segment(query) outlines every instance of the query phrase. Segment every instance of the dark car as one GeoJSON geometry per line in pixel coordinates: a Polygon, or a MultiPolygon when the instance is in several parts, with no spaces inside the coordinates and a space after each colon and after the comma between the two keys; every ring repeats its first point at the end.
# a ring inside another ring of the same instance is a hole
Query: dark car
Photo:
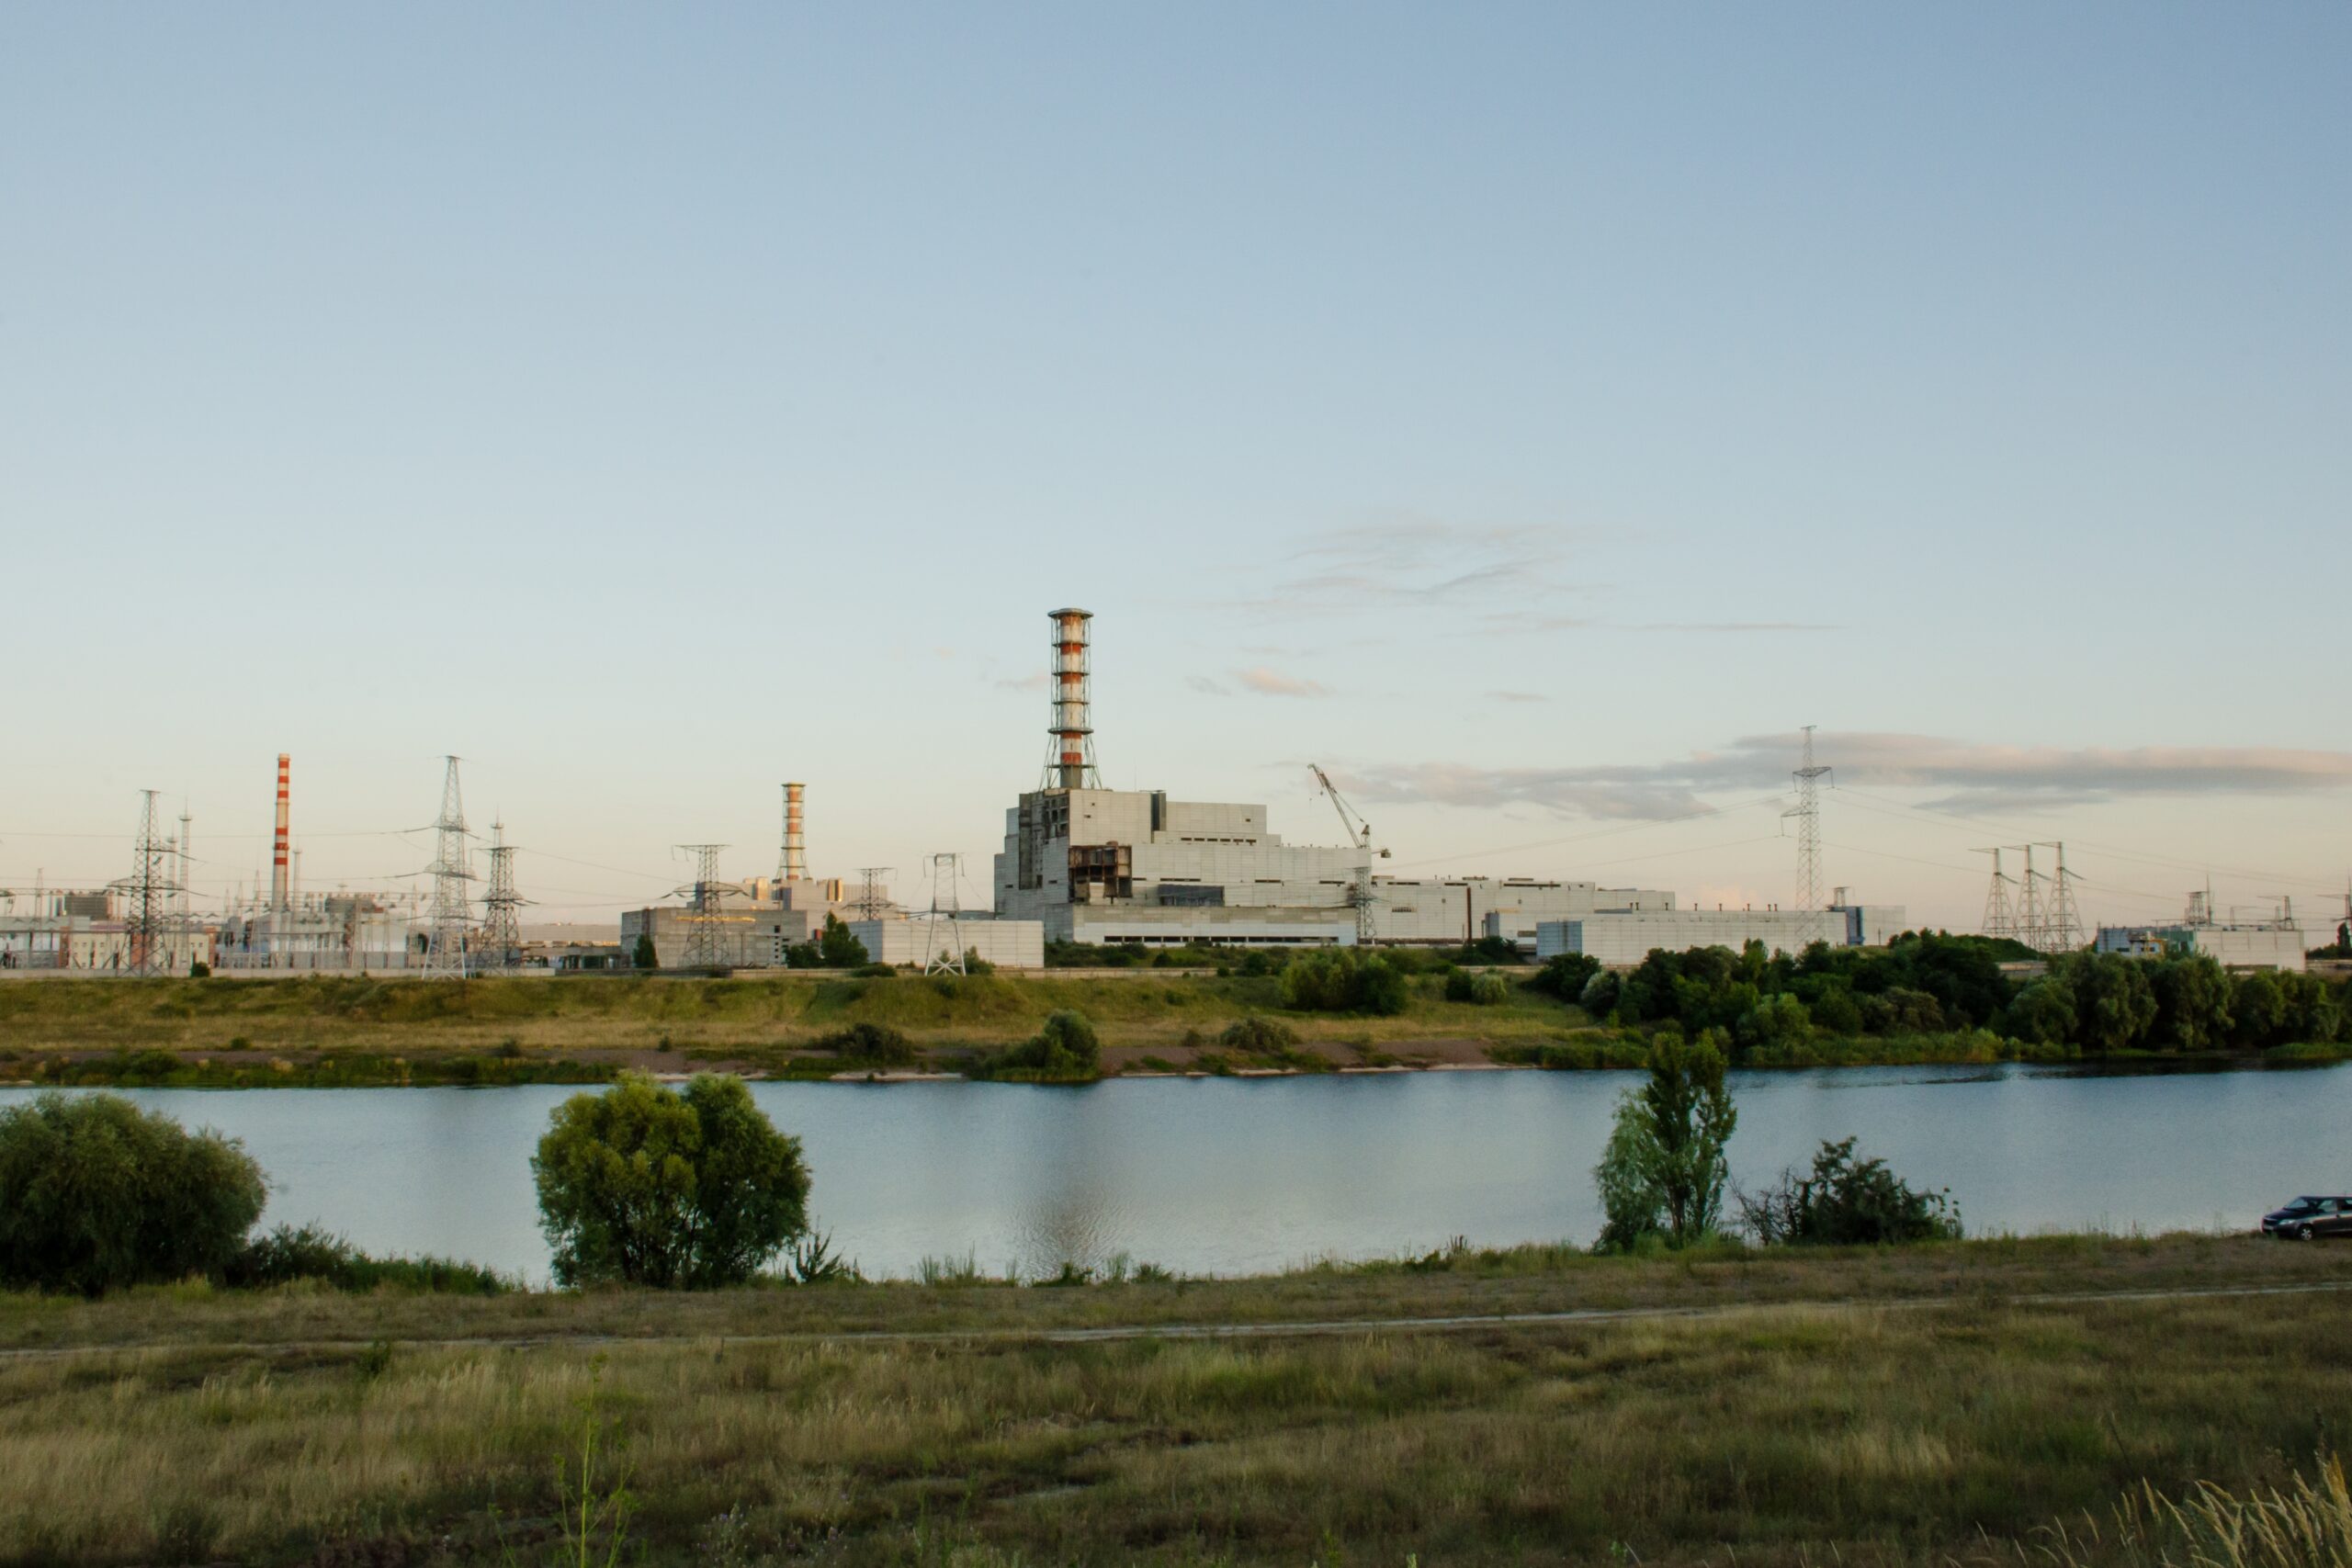
{"type": "Polygon", "coordinates": [[[2303,1196],[2264,1216],[2259,1226],[2264,1235],[2302,1240],[2332,1236],[2352,1236],[2352,1196],[2303,1196]]]}

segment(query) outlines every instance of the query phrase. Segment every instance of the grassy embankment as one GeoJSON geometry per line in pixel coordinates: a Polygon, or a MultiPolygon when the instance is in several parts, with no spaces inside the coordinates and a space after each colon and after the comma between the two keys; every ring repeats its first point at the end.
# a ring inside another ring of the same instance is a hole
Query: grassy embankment
{"type": "Polygon", "coordinates": [[[148,1291],[94,1303],[0,1297],[0,1343],[52,1348],[0,1361],[0,1562],[472,1562],[543,1560],[562,1500],[554,1467],[590,1399],[624,1441],[636,1536],[651,1562],[1398,1563],[1597,1561],[1740,1563],[2018,1562],[2043,1526],[2105,1511],[2134,1485],[2283,1483],[2352,1422],[2352,1353],[2342,1292],[2125,1299],[2112,1292],[2352,1284],[2352,1251],[2206,1237],[1969,1242],[1891,1252],[1599,1260],[1544,1248],[1264,1280],[1053,1289],[841,1287],[656,1299],[631,1293],[450,1298],[148,1291]],[[1054,1330],[1109,1324],[1204,1324],[1645,1306],[1712,1309],[1702,1315],[1274,1336],[1055,1342],[1054,1330]],[[953,1331],[911,1342],[839,1337],[880,1329],[953,1331]]]}
{"type": "MultiPolygon", "coordinates": [[[[248,1087],[600,1080],[624,1066],[669,1071],[714,1066],[773,1074],[831,1075],[847,1065],[818,1047],[828,1034],[866,1021],[907,1033],[929,1070],[957,1071],[972,1055],[1027,1038],[1054,1010],[1075,1009],[1092,1020],[1104,1040],[1104,1071],[1289,1071],[1498,1064],[1573,1067],[1637,1066],[1644,1047],[1634,1034],[1595,1026],[1580,1010],[1515,982],[1500,1004],[1445,1001],[1438,976],[1415,976],[1408,1010],[1388,1019],[1283,1010],[1277,978],[1137,971],[1124,976],[853,978],[806,974],[716,980],[598,976],[473,980],[460,984],[359,978],[28,980],[0,983],[0,1080],[248,1087]],[[1256,1013],[1276,1016],[1300,1037],[1295,1050],[1252,1056],[1219,1048],[1223,1028],[1256,1013]]],[[[1751,1066],[1996,1061],[2016,1054],[2014,1044],[1980,1032],[1817,1040],[1754,1056],[1751,1066]]],[[[2342,1051],[2288,1047],[2270,1055],[2334,1056],[2342,1051]]]]}

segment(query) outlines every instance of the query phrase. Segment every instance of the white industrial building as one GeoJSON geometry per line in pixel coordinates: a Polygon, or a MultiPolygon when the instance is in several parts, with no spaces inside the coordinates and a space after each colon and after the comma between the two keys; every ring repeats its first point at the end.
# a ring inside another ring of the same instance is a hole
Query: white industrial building
{"type": "Polygon", "coordinates": [[[2189,895],[2184,918],[2177,922],[2134,926],[2100,926],[2096,936],[2096,951],[2141,957],[2159,957],[2173,953],[2191,953],[2210,957],[2227,969],[2304,971],[2308,964],[2308,938],[2288,905],[2273,919],[2261,921],[2223,921],[2214,919],[2210,894],[2199,890],[2189,895]]]}
{"type": "Polygon", "coordinates": [[[1044,967],[1044,927],[1036,920],[970,917],[933,919],[919,913],[909,918],[850,921],[847,929],[864,946],[871,961],[904,966],[928,966],[937,960],[973,956],[999,968],[1036,969],[1044,967]]]}
{"type": "Polygon", "coordinates": [[[1541,960],[1565,953],[1583,953],[1611,968],[1638,966],[1652,950],[1677,952],[1718,945],[1738,953],[1750,941],[1761,942],[1769,954],[1798,954],[1815,941],[1830,946],[1883,945],[1905,929],[1905,908],[1901,906],[1838,905],[1824,910],[1730,910],[1603,911],[1571,919],[1541,922],[1538,927],[1536,954],[1541,960]]]}
{"type": "Polygon", "coordinates": [[[1312,946],[1353,943],[1359,937],[1358,903],[1364,905],[1363,934],[1381,943],[1457,944],[1493,935],[1532,947],[1541,922],[1610,910],[1670,910],[1673,895],[1659,889],[1604,889],[1593,883],[1470,877],[1408,879],[1370,875],[1367,845],[1293,846],[1270,830],[1264,805],[1171,801],[1164,792],[1101,789],[1092,759],[1088,664],[1091,615],[1080,610],[1054,611],[1052,750],[1043,787],[1022,795],[1006,816],[1002,851],[994,857],[993,902],[999,918],[1039,922],[1046,940],[1093,944],[1312,946]]]}

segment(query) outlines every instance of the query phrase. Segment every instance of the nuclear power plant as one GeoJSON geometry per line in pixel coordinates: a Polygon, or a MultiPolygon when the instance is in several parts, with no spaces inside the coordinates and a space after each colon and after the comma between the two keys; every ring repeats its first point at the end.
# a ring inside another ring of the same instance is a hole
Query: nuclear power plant
{"type": "MultiPolygon", "coordinates": [[[[1106,789],[1098,762],[1092,614],[1070,606],[1047,612],[1047,749],[1040,776],[1006,808],[988,887],[967,908],[960,854],[930,853],[905,904],[892,897],[888,866],[817,877],[809,873],[808,784],[786,781],[775,875],[728,881],[717,870],[726,844],[679,845],[695,868],[667,897],[621,911],[612,926],[531,928],[522,913],[533,901],[502,825],[486,846],[488,877],[476,877],[455,756],[447,759],[438,818],[432,863],[405,869],[431,893],[304,889],[288,753],[277,754],[269,876],[231,887],[216,913],[198,914],[190,890],[192,817],[167,836],[152,790],[145,793],[130,877],[98,887],[0,888],[0,971],[415,974],[458,976],[533,969],[647,968],[708,973],[804,964],[836,923],[878,962],[960,972],[973,957],[1007,968],[1042,967],[1048,943],[1170,949],[1507,944],[1535,959],[1573,953],[1625,966],[1661,948],[1883,944],[1907,927],[1905,907],[1853,901],[1843,887],[1804,908],[1692,908],[1669,889],[1523,875],[1391,875],[1381,869],[1393,852],[1318,763],[1303,766],[1339,831],[1324,841],[1295,841],[1276,830],[1265,803],[1175,800],[1164,789],[1106,789]]],[[[2007,876],[1996,849],[1986,930],[2053,953],[2084,944],[2062,845],[2026,846],[2022,884],[2007,876]],[[2035,870],[2034,849],[2055,850],[2055,874],[2035,870]]],[[[2291,918],[2227,921],[2200,916],[2196,904],[2178,927],[2101,928],[2096,945],[2109,952],[2212,951],[2234,966],[2300,967],[2303,933],[2291,918]]],[[[1819,781],[1808,729],[1795,782],[1800,887],[1820,886],[1819,781]]]]}

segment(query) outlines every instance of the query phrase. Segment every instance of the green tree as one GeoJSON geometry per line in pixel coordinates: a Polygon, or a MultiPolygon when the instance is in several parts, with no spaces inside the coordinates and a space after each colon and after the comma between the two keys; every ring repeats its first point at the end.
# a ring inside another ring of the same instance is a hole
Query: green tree
{"type": "Polygon", "coordinates": [[[98,1294],[109,1289],[199,1275],[219,1278],[233,1259],[266,1201],[266,1178],[240,1142],[211,1132],[190,1134],[170,1117],[146,1112],[116,1095],[69,1097],[53,1091],[0,1111],[0,1285],[98,1294]]]}
{"type": "Polygon", "coordinates": [[[1389,1016],[1404,1013],[1409,1003],[1409,989],[1404,973],[1379,954],[1361,953],[1352,948],[1330,948],[1295,956],[1281,974],[1285,1006],[1304,1010],[1351,1011],[1389,1016]]]}
{"type": "Polygon", "coordinates": [[[1717,1228],[1728,1171],[1725,1146],[1736,1125],[1736,1111],[1725,1082],[1726,1063],[1719,1043],[1712,1034],[1687,1043],[1678,1032],[1661,1031],[1651,1039],[1647,1082],[1620,1101],[1609,1145],[1595,1173],[1606,1218],[1601,1242],[1604,1248],[1623,1248],[1652,1231],[1679,1247],[1717,1228]]]}
{"type": "Polygon", "coordinates": [[[1594,976],[1602,971],[1599,959],[1581,953],[1562,953],[1547,960],[1528,982],[1530,987],[1572,1004],[1577,1003],[1594,976]]]}
{"type": "Polygon", "coordinates": [[[637,939],[632,954],[632,964],[635,968],[651,970],[659,967],[658,956],[654,943],[650,934],[640,932],[637,939]]]}
{"type": "Polygon", "coordinates": [[[797,1140],[778,1132],[753,1102],[746,1085],[731,1076],[698,1075],[676,1091],[632,1072],[604,1093],[576,1095],[558,1108],[532,1161],[544,1231],[554,1253],[554,1277],[566,1286],[614,1280],[666,1289],[712,1288],[744,1281],[804,1229],[810,1180],[797,1140]]]}
{"type": "Polygon", "coordinates": [[[2260,1050],[2283,1042],[2288,1014],[2287,998],[2277,976],[2267,970],[2256,970],[2239,976],[2233,987],[2231,1009],[2235,1025],[2234,1035],[2239,1045],[2260,1050]]]}
{"type": "Polygon", "coordinates": [[[2152,1037],[2159,1046],[2180,1051],[2207,1051],[2227,1043],[2232,1027],[2229,976],[2211,956],[2193,954],[2161,961],[2154,966],[2153,988],[2158,1009],[2152,1037]]]}
{"type": "Polygon", "coordinates": [[[2087,1052],[2103,1053],[2128,1050],[2145,1043],[2158,1010],[2145,962],[2116,953],[2080,953],[2052,964],[2051,974],[2064,976],[2076,1001],[2077,1038],[2087,1052]]]}
{"type": "Polygon", "coordinates": [[[845,968],[861,966],[871,962],[871,957],[862,942],[851,932],[836,915],[829,911],[818,944],[822,965],[829,967],[845,968]]]}
{"type": "Polygon", "coordinates": [[[1084,1013],[1069,1009],[1050,1013],[1035,1037],[1003,1053],[989,1068],[997,1076],[1011,1076],[1048,1081],[1073,1082],[1091,1081],[1101,1076],[1099,1035],[1084,1013]]]}
{"type": "Polygon", "coordinates": [[[2066,1046],[2075,1043],[2076,1032],[2076,1006],[2073,992],[2064,980],[2048,975],[2030,982],[2010,1003],[2005,1016],[2005,1032],[2019,1039],[2045,1046],[2066,1046]]]}
{"type": "Polygon", "coordinates": [[[1807,1007],[1793,994],[1783,993],[1761,999],[1739,1022],[1740,1043],[1751,1048],[1770,1048],[1800,1043],[1810,1036],[1813,1020],[1807,1007]]]}

